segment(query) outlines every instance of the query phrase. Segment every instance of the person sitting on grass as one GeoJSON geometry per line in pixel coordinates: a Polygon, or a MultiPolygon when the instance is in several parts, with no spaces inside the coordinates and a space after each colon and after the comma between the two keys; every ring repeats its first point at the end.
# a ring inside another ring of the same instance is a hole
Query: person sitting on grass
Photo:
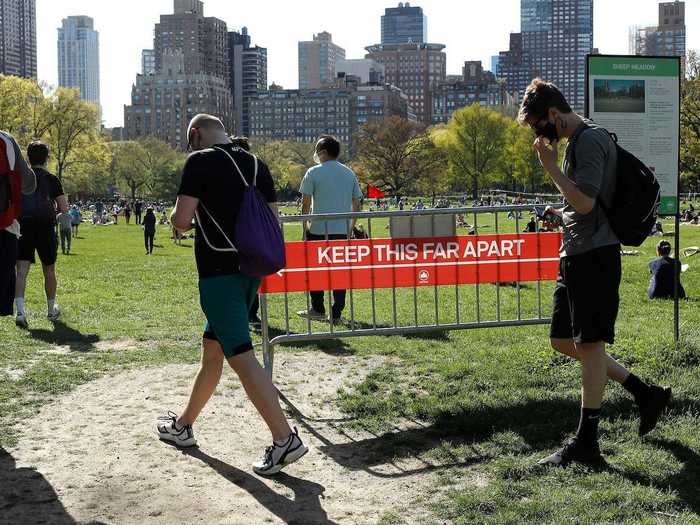
{"type": "Polygon", "coordinates": [[[674,299],[674,279],[678,278],[678,294],[679,298],[684,299],[686,295],[685,291],[680,281],[681,267],[681,263],[670,256],[672,247],[668,241],[662,239],[657,246],[657,251],[658,259],[650,262],[648,267],[651,274],[650,284],[648,290],[648,295],[650,299],[674,299]],[[675,277],[674,276],[674,267],[675,269],[675,277]]]}

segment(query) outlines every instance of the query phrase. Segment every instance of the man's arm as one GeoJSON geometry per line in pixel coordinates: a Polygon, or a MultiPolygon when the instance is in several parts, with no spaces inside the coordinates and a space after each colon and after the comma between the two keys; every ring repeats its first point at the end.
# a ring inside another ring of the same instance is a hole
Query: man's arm
{"type": "MultiPolygon", "coordinates": [[[[312,196],[307,194],[303,194],[302,199],[302,206],[301,215],[309,215],[311,211],[312,200],[312,196]]],[[[308,221],[305,221],[303,226],[304,232],[308,230],[310,226],[308,221]]]]}
{"type": "Polygon", "coordinates": [[[550,176],[552,180],[566,200],[574,209],[579,214],[586,215],[594,209],[595,205],[595,199],[582,192],[578,185],[565,176],[557,164],[558,157],[557,142],[551,143],[542,137],[538,137],[533,146],[538,155],[541,164],[543,168],[550,176]]]}
{"type": "MultiPolygon", "coordinates": [[[[354,213],[360,212],[362,207],[361,208],[361,203],[360,199],[354,198],[352,200],[352,208],[354,213]]],[[[350,232],[354,231],[356,225],[357,219],[353,217],[351,224],[350,232]]]]}
{"type": "Polygon", "coordinates": [[[170,220],[171,224],[179,231],[183,233],[192,229],[192,222],[195,216],[195,212],[200,200],[190,196],[183,195],[179,195],[174,208],[171,213],[170,220]]]}
{"type": "Polygon", "coordinates": [[[67,213],[69,209],[68,204],[67,197],[64,195],[59,195],[55,200],[57,207],[58,212],[61,213],[67,213]]]}

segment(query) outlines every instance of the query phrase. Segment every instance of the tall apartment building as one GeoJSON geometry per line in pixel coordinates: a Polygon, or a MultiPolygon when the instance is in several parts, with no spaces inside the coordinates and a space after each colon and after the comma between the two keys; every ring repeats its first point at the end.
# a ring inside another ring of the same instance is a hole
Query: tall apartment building
{"type": "Polygon", "coordinates": [[[399,3],[397,7],[385,9],[385,13],[381,18],[381,44],[423,43],[427,42],[427,18],[420,7],[412,7],[409,2],[404,3],[399,3]]]}
{"type": "Polygon", "coordinates": [[[146,49],[142,51],[142,75],[150,75],[155,74],[156,70],[155,51],[152,49],[146,49]]]}
{"type": "Polygon", "coordinates": [[[446,57],[444,45],[427,43],[417,44],[406,43],[404,44],[380,44],[367,47],[366,59],[371,59],[384,66],[386,82],[399,88],[408,96],[409,103],[415,112],[418,121],[428,124],[432,123],[432,93],[439,83],[446,79],[446,57]]]}
{"type": "Polygon", "coordinates": [[[31,78],[37,78],[37,51],[36,28],[36,0],[0,0],[0,74],[31,78]]]}
{"type": "Polygon", "coordinates": [[[288,90],[280,89],[261,92],[251,102],[251,137],[276,140],[289,140],[310,143],[315,142],[321,134],[333,134],[344,144],[346,151],[352,151],[352,136],[366,123],[385,119],[391,116],[410,118],[410,110],[407,97],[398,88],[389,85],[377,86],[369,86],[361,85],[357,77],[347,77],[338,80],[337,86],[314,90],[288,90]]]}
{"type": "Polygon", "coordinates": [[[313,36],[313,41],[299,41],[298,46],[298,57],[299,89],[315,89],[332,85],[336,76],[336,62],[340,59],[345,59],[345,50],[332,42],[332,35],[325,31],[313,36]]]}
{"type": "Polygon", "coordinates": [[[160,71],[163,67],[163,55],[174,50],[181,50],[184,56],[186,72],[194,74],[204,73],[223,78],[229,78],[228,63],[228,35],[226,23],[218,18],[204,16],[203,2],[199,0],[174,0],[175,7],[174,14],[162,15],[159,22],[155,27],[154,49],[156,65],[156,69],[160,71]]]}
{"type": "Polygon", "coordinates": [[[657,26],[645,27],[632,27],[630,33],[630,54],[654,56],[679,56],[685,58],[686,48],[685,2],[677,0],[673,2],[663,2],[659,4],[659,18],[657,26]]]}
{"type": "Polygon", "coordinates": [[[152,74],[139,74],[132,88],[131,106],[125,106],[125,132],[127,140],[147,136],[155,136],[184,151],[187,146],[187,127],[192,117],[199,113],[209,113],[220,117],[229,132],[234,132],[233,106],[228,65],[228,35],[225,22],[204,16],[203,3],[199,0],[174,0],[174,15],[161,15],[160,22],[156,25],[154,43],[155,69],[152,74]]]}
{"type": "Polygon", "coordinates": [[[94,28],[94,22],[92,18],[87,16],[70,16],[62,20],[62,26],[58,30],[58,74],[59,86],[79,89],[82,99],[100,106],[100,75],[99,52],[99,34],[94,28]]]}
{"type": "Polygon", "coordinates": [[[235,130],[238,135],[250,136],[249,106],[251,98],[255,97],[258,91],[263,91],[267,89],[267,49],[257,46],[251,46],[251,38],[245,26],[240,32],[229,32],[229,59],[230,81],[234,107],[235,123],[235,130]]]}
{"type": "Polygon", "coordinates": [[[512,88],[521,94],[531,79],[538,76],[555,83],[561,90],[574,109],[579,111],[583,109],[585,97],[585,69],[586,55],[593,51],[593,0],[521,0],[521,34],[511,35],[511,50],[501,53],[499,63],[500,75],[507,79],[509,91],[512,88]],[[526,81],[522,77],[529,77],[526,81]]]}
{"type": "Polygon", "coordinates": [[[499,81],[492,72],[484,71],[481,61],[469,61],[464,64],[462,77],[457,80],[449,79],[439,83],[432,96],[432,118],[434,124],[449,122],[454,112],[464,107],[474,104],[478,104],[488,107],[500,107],[513,101],[507,96],[505,81],[499,81]]]}

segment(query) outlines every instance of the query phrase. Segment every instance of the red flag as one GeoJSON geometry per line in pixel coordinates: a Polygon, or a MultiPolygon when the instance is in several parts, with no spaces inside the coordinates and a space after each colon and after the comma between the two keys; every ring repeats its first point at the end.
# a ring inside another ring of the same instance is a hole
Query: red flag
{"type": "Polygon", "coordinates": [[[383,198],[387,195],[384,195],[386,194],[376,187],[370,184],[368,184],[367,191],[367,197],[370,198],[383,198]]]}

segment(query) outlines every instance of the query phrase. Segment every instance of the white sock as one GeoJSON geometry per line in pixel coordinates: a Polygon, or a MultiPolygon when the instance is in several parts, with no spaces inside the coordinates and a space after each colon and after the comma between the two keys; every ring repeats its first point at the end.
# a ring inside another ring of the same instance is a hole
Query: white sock
{"type": "Polygon", "coordinates": [[[24,297],[16,297],[14,301],[16,310],[18,315],[24,315],[25,313],[25,302],[24,297]]]}
{"type": "Polygon", "coordinates": [[[49,313],[53,313],[56,302],[55,298],[53,299],[47,299],[48,311],[49,313]]]}

